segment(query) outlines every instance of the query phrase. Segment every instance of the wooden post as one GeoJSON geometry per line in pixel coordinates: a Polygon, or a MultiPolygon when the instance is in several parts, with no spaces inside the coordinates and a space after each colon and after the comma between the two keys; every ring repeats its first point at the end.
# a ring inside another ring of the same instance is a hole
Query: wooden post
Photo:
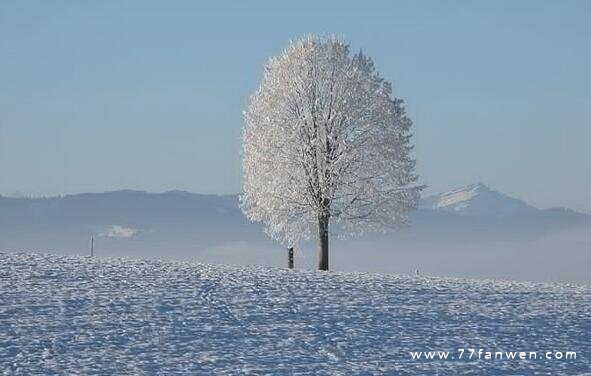
{"type": "Polygon", "coordinates": [[[291,248],[288,248],[288,267],[289,269],[293,269],[294,267],[294,251],[293,247],[289,247],[291,248]]]}
{"type": "Polygon", "coordinates": [[[91,236],[91,244],[90,253],[90,257],[93,257],[94,253],[94,238],[95,237],[91,236]]]}
{"type": "Polygon", "coordinates": [[[320,215],[319,218],[319,255],[319,263],[318,270],[327,271],[329,270],[329,235],[328,231],[329,225],[329,217],[326,215],[320,215]]]}

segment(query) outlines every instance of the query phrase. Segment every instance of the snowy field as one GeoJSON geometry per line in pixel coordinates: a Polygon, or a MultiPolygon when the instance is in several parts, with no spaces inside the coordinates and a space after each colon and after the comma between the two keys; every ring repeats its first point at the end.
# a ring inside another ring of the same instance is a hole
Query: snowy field
{"type": "Polygon", "coordinates": [[[199,264],[0,253],[0,369],[7,375],[138,374],[328,374],[455,375],[459,374],[488,375],[562,375],[591,374],[591,287],[585,286],[409,277],[373,274],[325,273],[254,267],[215,266],[199,264]],[[412,360],[410,351],[451,351],[450,357],[456,355],[459,348],[489,351],[577,351],[577,360],[480,360],[474,359],[450,360],[412,360]]]}

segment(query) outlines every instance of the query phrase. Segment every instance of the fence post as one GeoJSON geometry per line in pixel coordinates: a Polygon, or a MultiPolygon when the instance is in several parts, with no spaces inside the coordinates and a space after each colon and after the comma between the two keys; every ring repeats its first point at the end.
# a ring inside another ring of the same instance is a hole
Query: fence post
{"type": "Polygon", "coordinates": [[[294,267],[294,251],[293,247],[289,247],[291,248],[288,248],[288,267],[289,269],[293,269],[294,267]]]}

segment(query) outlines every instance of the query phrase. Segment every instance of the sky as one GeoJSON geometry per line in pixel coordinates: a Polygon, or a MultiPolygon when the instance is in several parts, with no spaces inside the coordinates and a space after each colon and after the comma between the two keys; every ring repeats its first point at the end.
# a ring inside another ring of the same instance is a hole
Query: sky
{"type": "Polygon", "coordinates": [[[241,190],[241,147],[242,113],[261,78],[267,59],[281,52],[290,40],[309,34],[337,35],[373,58],[381,75],[394,84],[394,95],[405,100],[408,113],[414,122],[413,130],[417,171],[429,194],[480,181],[493,188],[543,208],[561,206],[591,213],[591,21],[591,1],[386,1],[382,2],[302,1],[281,4],[271,1],[233,2],[153,1],[12,1],[0,1],[0,195],[51,195],[124,189],[135,189],[159,192],[176,189],[202,193],[234,193],[241,190]]]}

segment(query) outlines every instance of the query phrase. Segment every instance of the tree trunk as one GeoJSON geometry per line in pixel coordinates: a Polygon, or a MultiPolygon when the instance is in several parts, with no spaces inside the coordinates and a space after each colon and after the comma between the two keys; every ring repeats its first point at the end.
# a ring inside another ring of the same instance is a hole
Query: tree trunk
{"type": "Polygon", "coordinates": [[[329,236],[328,232],[329,226],[329,216],[325,215],[319,215],[319,249],[320,247],[318,269],[320,270],[327,271],[329,268],[329,236]]]}

